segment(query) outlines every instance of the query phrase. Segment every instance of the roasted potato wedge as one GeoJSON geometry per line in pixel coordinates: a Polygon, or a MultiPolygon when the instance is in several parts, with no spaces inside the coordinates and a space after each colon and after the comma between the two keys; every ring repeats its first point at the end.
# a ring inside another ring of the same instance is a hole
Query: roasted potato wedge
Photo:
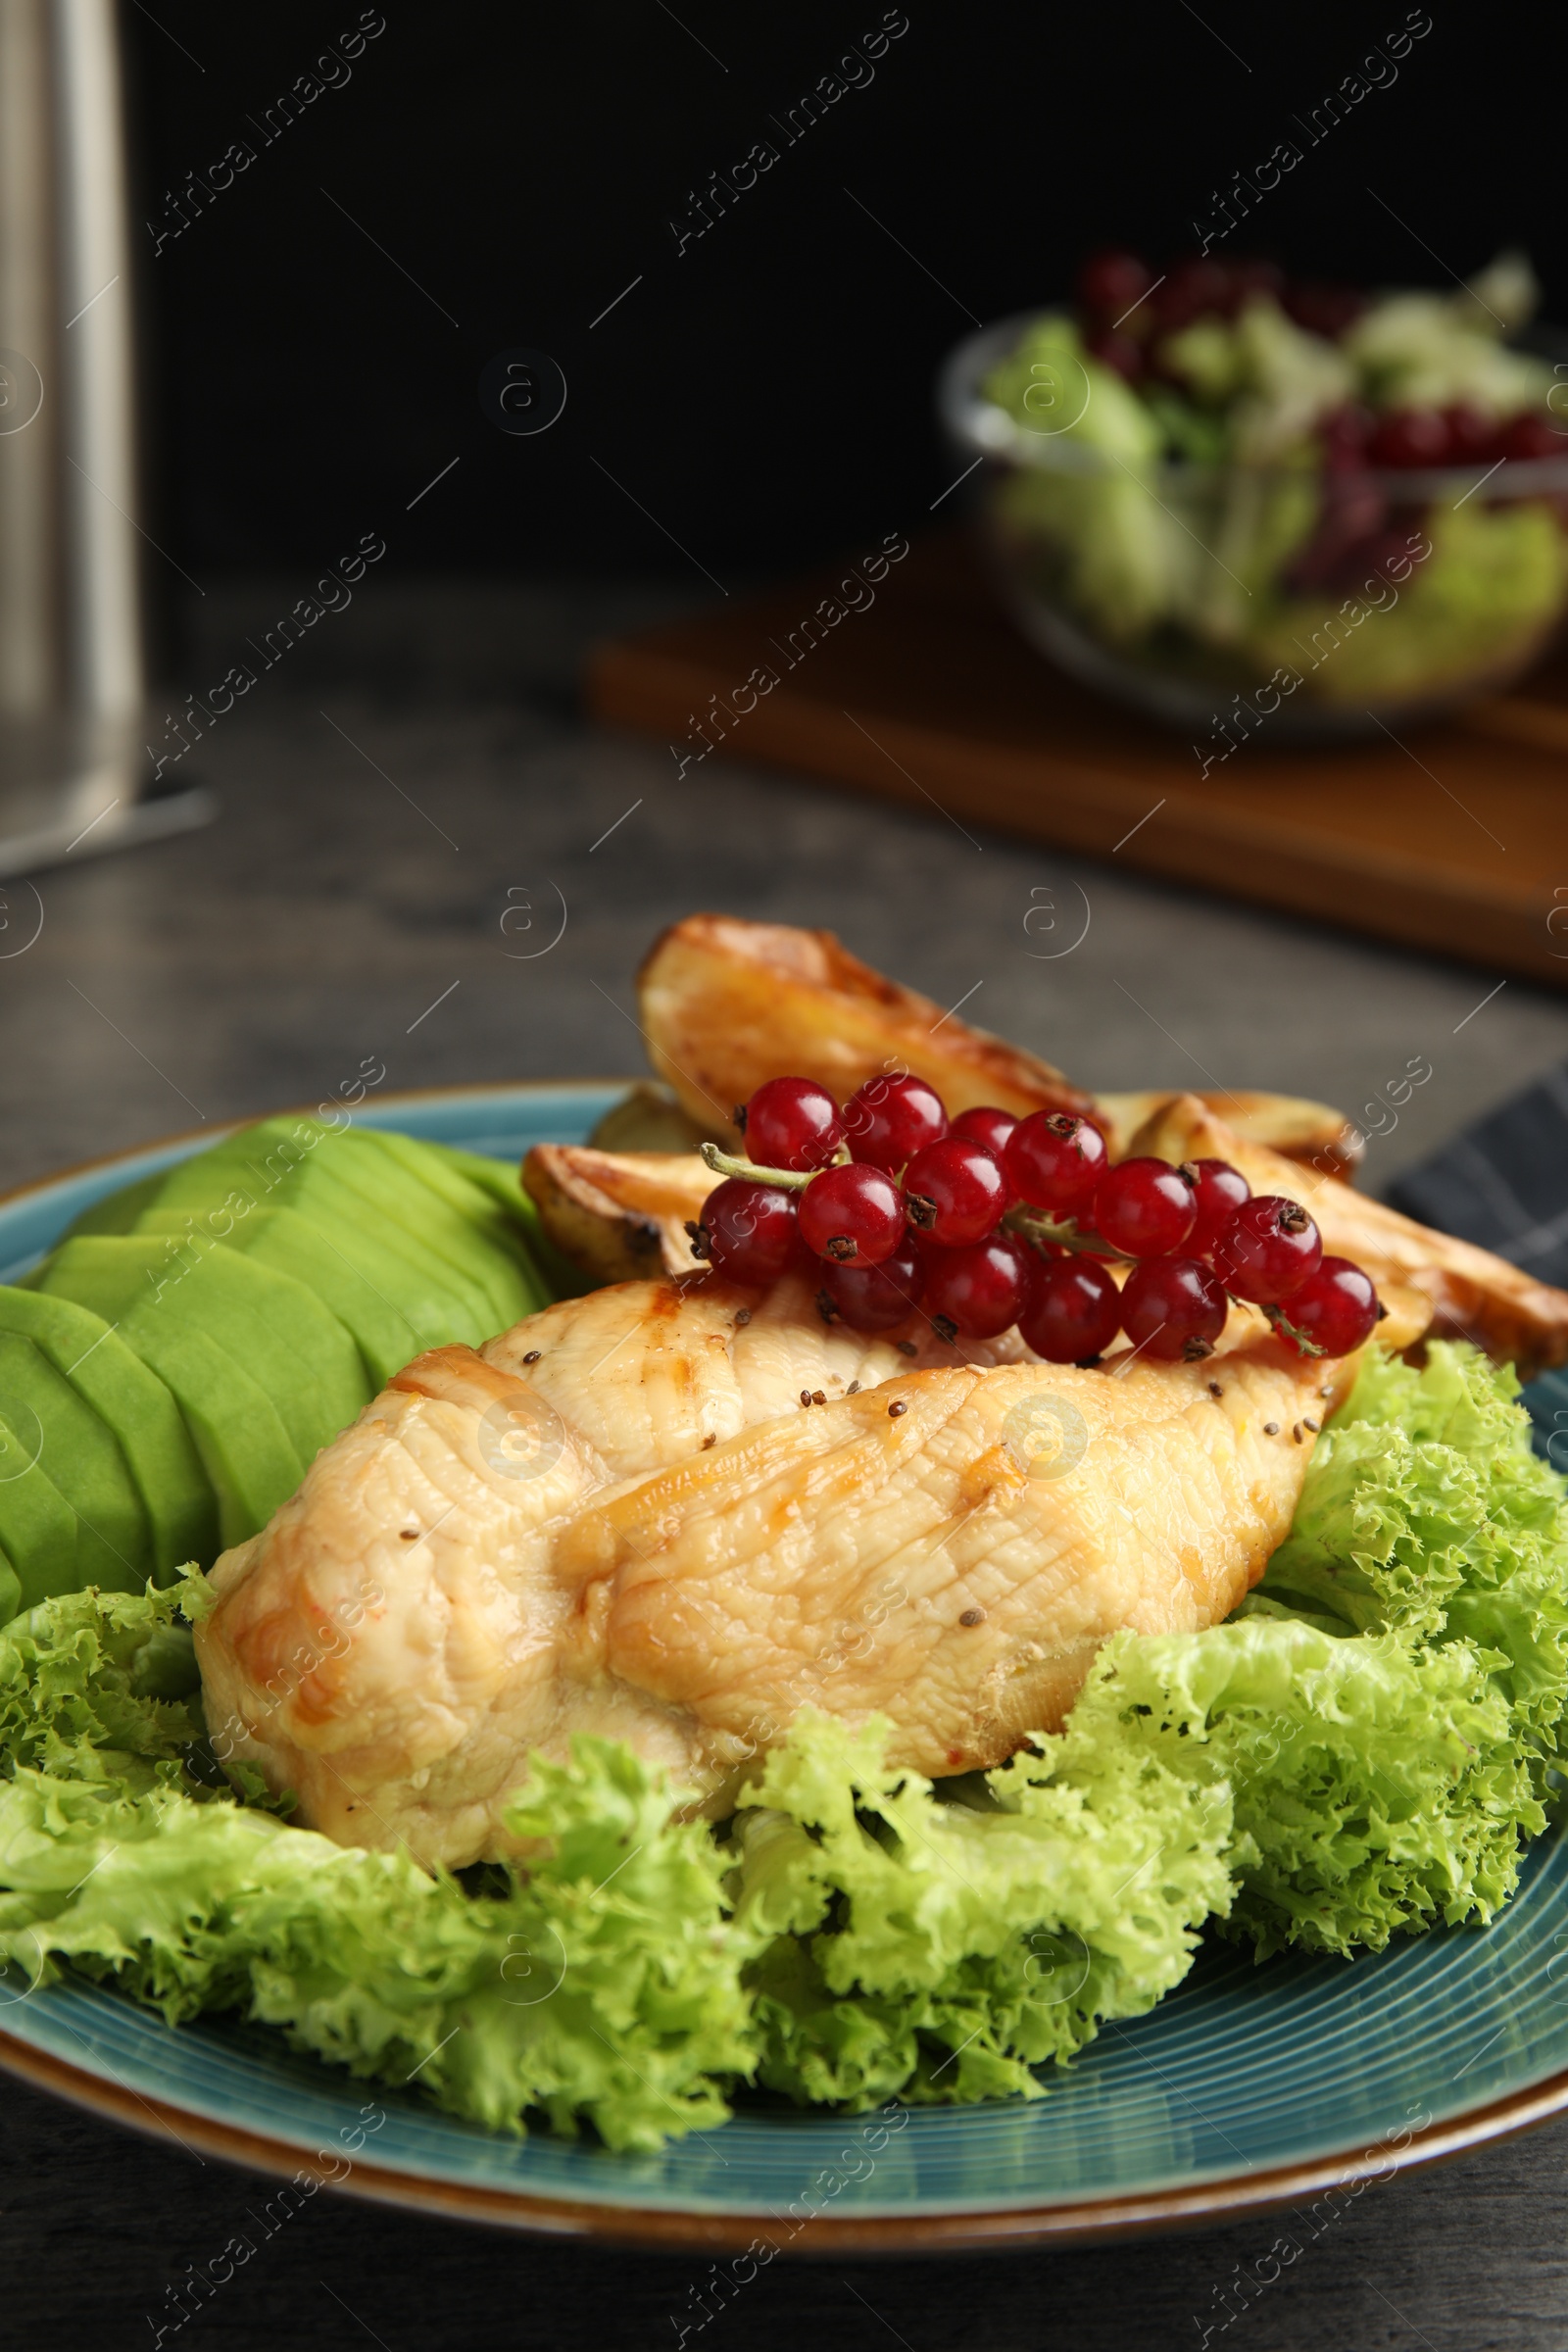
{"type": "Polygon", "coordinates": [[[522,1185],[535,1203],[547,1235],[572,1263],[599,1284],[691,1274],[703,1270],[691,1251],[686,1221],[695,1222],[716,1179],[697,1154],[649,1152],[615,1154],[587,1146],[545,1146],[532,1148],[522,1163],[522,1185]]]}
{"type": "Polygon", "coordinates": [[[691,1153],[706,1140],[725,1141],[731,1133],[729,1122],[703,1124],[692,1118],[669,1088],[653,1081],[638,1081],[599,1119],[587,1140],[592,1147],[612,1153],[691,1153]]]}
{"type": "Polygon", "coordinates": [[[1540,1283],[1489,1251],[1427,1227],[1250,1140],[1216,1116],[1201,1098],[1187,1094],[1165,1102],[1130,1140],[1130,1150],[1172,1161],[1208,1156],[1227,1158],[1247,1176],[1254,1192],[1284,1195],[1306,1204],[1319,1225],[1327,1252],[1351,1258],[1365,1268],[1383,1294],[1399,1284],[1422,1295],[1431,1306],[1431,1335],[1468,1339],[1497,1360],[1514,1362],[1523,1380],[1568,1361],[1568,1294],[1540,1283]]]}
{"type": "MultiPolygon", "coordinates": [[[[1203,1093],[1198,1097],[1208,1109],[1250,1142],[1266,1147],[1320,1173],[1352,1181],[1364,1152],[1364,1137],[1338,1109],[1310,1100],[1245,1090],[1237,1092],[1203,1093]]],[[[1142,1092],[1098,1094],[1094,1099],[1095,1116],[1105,1128],[1113,1156],[1126,1156],[1133,1135],[1172,1097],[1168,1089],[1142,1092]]]]}
{"type": "MultiPolygon", "coordinates": [[[[1044,1107],[1090,1112],[1105,1125],[1118,1156],[1132,1134],[1175,1090],[1089,1097],[1053,1066],[948,1013],[933,1002],[885,978],[848,953],[831,933],[695,914],[657,940],[639,974],[643,1023],[653,1061],[701,1134],[734,1145],[733,1109],[768,1077],[790,1074],[813,1077],[841,1099],[878,1072],[907,1069],[931,1082],[954,1113],[982,1102],[1022,1115],[1044,1107]]],[[[1307,1164],[1349,1176],[1360,1156],[1361,1139],[1343,1115],[1326,1104],[1252,1092],[1203,1098],[1242,1133],[1307,1164]]],[[[657,1135],[636,1109],[617,1107],[596,1137],[611,1149],[654,1149],[657,1135]]],[[[684,1148],[686,1139],[660,1136],[662,1148],[684,1148]]]]}
{"type": "Polygon", "coordinates": [[[935,1002],[886,979],[847,952],[831,933],[697,914],[670,928],[656,942],[639,974],[642,1019],[654,1063],[695,1120],[738,1141],[730,1114],[767,1078],[788,1073],[814,1078],[841,1099],[878,1073],[908,1070],[934,1085],[952,1112],[990,1103],[1020,1114],[1043,1107],[1090,1111],[1091,1100],[1050,1064],[948,1014],[935,1002]]]}

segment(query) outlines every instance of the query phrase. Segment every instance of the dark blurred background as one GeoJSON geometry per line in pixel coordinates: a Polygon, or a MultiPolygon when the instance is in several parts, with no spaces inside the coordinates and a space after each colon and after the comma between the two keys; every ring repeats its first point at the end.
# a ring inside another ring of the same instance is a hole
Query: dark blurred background
{"type": "Polygon", "coordinates": [[[141,139],[136,214],[152,331],[151,457],[161,543],[196,581],[221,569],[312,572],[369,529],[388,540],[386,572],[658,573],[748,577],[923,520],[953,472],[930,420],[933,367],[969,325],[1062,291],[1086,247],[1117,238],[1163,258],[1189,245],[1214,195],[1292,139],[1303,160],[1224,246],[1364,282],[1446,285],[1526,232],[1552,316],[1567,310],[1557,78],[1524,11],[1446,11],[1315,146],[1301,125],[1375,47],[1427,16],[1399,7],[1264,12],[1227,0],[1136,9],[907,4],[907,27],[790,144],[788,112],[886,19],[879,1],[754,13],[693,0],[521,10],[485,1],[365,12],[366,42],[353,2],[215,11],[190,0],[126,10],[141,139]],[[561,421],[536,437],[506,436],[480,414],[476,379],[493,354],[521,345],[553,356],[569,387],[561,421]],[[760,141],[779,159],[700,234],[695,199],[760,141]],[[191,201],[234,141],[255,153],[230,186],[191,201]],[[331,76],[283,127],[281,95],[331,76]]]}

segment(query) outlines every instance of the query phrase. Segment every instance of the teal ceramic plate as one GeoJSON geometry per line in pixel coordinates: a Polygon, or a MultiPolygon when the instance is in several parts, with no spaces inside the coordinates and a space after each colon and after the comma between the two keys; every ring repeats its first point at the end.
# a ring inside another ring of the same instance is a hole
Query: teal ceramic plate
{"type": "MultiPolygon", "coordinates": [[[[1533,1850],[1519,1895],[1488,1932],[1436,1934],[1354,1963],[1280,1959],[1258,1969],[1222,1945],[1204,1951],[1187,1983],[1143,2021],[1109,2028],[1036,2104],[836,2119],[756,2107],[653,2158],[630,2158],[538,2134],[520,2142],[488,2135],[422,2107],[414,2093],[378,2092],[297,2057],[263,2031],[222,2023],[171,2030],[116,1994],[76,1983],[0,2001],[0,2065],[98,2112],[262,2170],[332,2180],[354,2194],[520,2228],[723,2253],[736,2279],[772,2253],[928,2249],[1079,2238],[1219,2219],[1258,2205],[1294,2206],[1298,2232],[1326,2226],[1320,2193],[1521,2129],[1568,2104],[1568,1845],[1554,1836],[1533,1850]]],[[[550,1085],[394,1098],[360,1109],[360,1118],[514,1160],[532,1142],[579,1140],[618,1090],[606,1085],[550,1085]]],[[[69,1174],[0,1202],[0,1279],[15,1278],[89,1201],[214,1140],[210,1131],[69,1174]]],[[[1557,1377],[1531,1393],[1541,1442],[1568,1458],[1568,1383],[1557,1377]]]]}

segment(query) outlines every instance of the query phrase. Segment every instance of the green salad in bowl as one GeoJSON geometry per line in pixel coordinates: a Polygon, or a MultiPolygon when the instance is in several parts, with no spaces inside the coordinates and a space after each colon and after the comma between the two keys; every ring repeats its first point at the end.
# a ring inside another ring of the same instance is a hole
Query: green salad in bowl
{"type": "Polygon", "coordinates": [[[1272,738],[1374,732],[1377,720],[1431,713],[1512,680],[1548,642],[1568,599],[1568,374],[1521,344],[1538,293],[1524,258],[1506,255],[1453,293],[1379,293],[1289,281],[1271,264],[1188,258],[1158,275],[1133,254],[1102,252],[1083,267],[1072,306],[1011,318],[965,341],[945,368],[938,405],[957,448],[984,461],[984,527],[1007,603],[1030,637],[1072,673],[1165,719],[1204,731],[1195,750],[1203,773],[1264,724],[1272,738]]]}

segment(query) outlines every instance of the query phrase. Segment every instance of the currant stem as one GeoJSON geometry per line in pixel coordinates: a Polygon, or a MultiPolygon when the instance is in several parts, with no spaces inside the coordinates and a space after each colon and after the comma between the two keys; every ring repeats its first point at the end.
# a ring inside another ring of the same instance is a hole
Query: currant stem
{"type": "Polygon", "coordinates": [[[1324,1356],[1327,1351],[1322,1346],[1309,1339],[1306,1334],[1290,1321],[1278,1304],[1265,1305],[1263,1310],[1272,1328],[1288,1337],[1302,1353],[1312,1356],[1324,1356]]]}
{"type": "Polygon", "coordinates": [[[711,1171],[723,1177],[739,1178],[788,1190],[804,1190],[817,1171],[794,1172],[765,1167],[744,1157],[727,1153],[710,1141],[700,1145],[701,1156],[711,1171]]]}
{"type": "Polygon", "coordinates": [[[1097,1236],[1087,1236],[1079,1232],[1075,1220],[1056,1220],[1047,1212],[1022,1205],[1015,1205],[1006,1212],[1003,1220],[1005,1227],[1018,1233],[1026,1240],[1050,1242],[1075,1252],[1109,1259],[1119,1258],[1120,1253],[1111,1249],[1097,1236]]]}

